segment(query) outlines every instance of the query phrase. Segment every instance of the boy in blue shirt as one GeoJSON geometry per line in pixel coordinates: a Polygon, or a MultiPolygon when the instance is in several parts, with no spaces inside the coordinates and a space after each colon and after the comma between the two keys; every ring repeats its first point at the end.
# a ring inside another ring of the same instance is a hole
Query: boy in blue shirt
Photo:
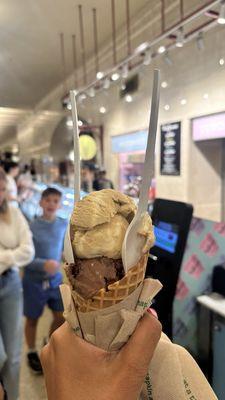
{"type": "Polygon", "coordinates": [[[30,226],[32,232],[35,249],[35,258],[25,269],[23,280],[24,298],[24,314],[26,318],[25,327],[25,336],[28,348],[27,358],[28,364],[32,370],[38,373],[43,372],[38,354],[36,350],[35,343],[38,320],[47,304],[51,310],[53,315],[53,320],[50,329],[50,334],[63,323],[63,307],[59,287],[62,282],[62,274],[60,271],[60,263],[62,255],[63,243],[65,233],[67,225],[67,221],[55,216],[60,206],[62,194],[56,189],[50,187],[43,191],[40,202],[43,212],[42,217],[35,219],[30,226]]]}

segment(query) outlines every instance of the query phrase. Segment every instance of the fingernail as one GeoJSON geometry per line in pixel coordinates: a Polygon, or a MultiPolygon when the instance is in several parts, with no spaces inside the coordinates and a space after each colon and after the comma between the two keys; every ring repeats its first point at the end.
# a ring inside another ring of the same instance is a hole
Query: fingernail
{"type": "Polygon", "coordinates": [[[152,308],[148,308],[147,311],[149,313],[153,315],[154,317],[158,319],[158,316],[156,311],[152,308]]]}

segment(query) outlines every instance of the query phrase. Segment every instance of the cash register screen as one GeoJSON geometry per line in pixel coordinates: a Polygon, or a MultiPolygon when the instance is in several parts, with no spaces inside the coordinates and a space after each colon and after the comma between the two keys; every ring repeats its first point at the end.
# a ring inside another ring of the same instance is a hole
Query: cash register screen
{"type": "Polygon", "coordinates": [[[175,224],[169,223],[163,221],[157,220],[159,221],[154,221],[154,231],[156,240],[155,241],[155,246],[156,246],[173,254],[176,250],[176,245],[178,240],[178,236],[179,226],[175,224]]]}

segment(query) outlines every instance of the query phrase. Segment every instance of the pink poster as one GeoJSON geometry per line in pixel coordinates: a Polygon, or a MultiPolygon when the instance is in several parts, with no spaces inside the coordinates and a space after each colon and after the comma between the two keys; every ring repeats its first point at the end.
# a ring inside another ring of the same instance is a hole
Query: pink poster
{"type": "Polygon", "coordinates": [[[198,258],[195,254],[193,254],[184,265],[184,271],[188,272],[191,275],[195,278],[198,279],[201,275],[201,274],[204,270],[204,268],[202,264],[198,258]]]}
{"type": "Polygon", "coordinates": [[[220,223],[215,223],[214,226],[215,231],[217,232],[224,237],[225,237],[225,226],[224,222],[218,222],[220,223]]]}
{"type": "Polygon", "coordinates": [[[200,244],[200,249],[206,254],[210,257],[214,256],[217,252],[219,248],[215,240],[211,234],[212,233],[208,233],[205,237],[200,244]]]}
{"type": "Polygon", "coordinates": [[[187,286],[183,280],[181,279],[179,279],[177,286],[176,295],[176,299],[181,300],[182,300],[188,295],[189,291],[188,287],[187,286]]]}

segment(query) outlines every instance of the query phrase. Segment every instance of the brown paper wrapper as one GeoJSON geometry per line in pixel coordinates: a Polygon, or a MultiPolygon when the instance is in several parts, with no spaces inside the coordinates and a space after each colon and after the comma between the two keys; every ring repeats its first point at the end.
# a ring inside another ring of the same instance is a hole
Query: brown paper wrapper
{"type": "MultiPolygon", "coordinates": [[[[97,295],[94,304],[89,301],[82,299],[82,304],[79,296],[67,285],[61,285],[60,289],[64,306],[64,317],[74,330],[76,334],[93,344],[107,351],[118,350],[126,343],[134,331],[139,320],[148,307],[150,306],[154,297],[162,287],[161,283],[158,280],[148,279],[143,280],[147,259],[145,258],[134,268],[136,276],[142,277],[141,281],[129,279],[119,281],[113,288],[106,302],[103,297],[109,292],[105,292],[97,295]],[[121,295],[120,291],[120,287],[123,291],[121,295]],[[94,308],[98,305],[98,309],[94,308]]],[[[181,347],[173,344],[163,333],[156,349],[138,400],[213,400],[217,398],[197,365],[190,355],[181,347]]]]}

